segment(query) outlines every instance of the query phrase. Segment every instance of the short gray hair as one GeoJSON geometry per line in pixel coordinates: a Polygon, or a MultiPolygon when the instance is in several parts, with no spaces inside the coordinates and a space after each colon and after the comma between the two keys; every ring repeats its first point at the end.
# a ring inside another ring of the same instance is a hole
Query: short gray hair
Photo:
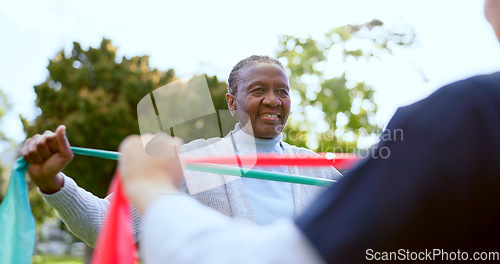
{"type": "Polygon", "coordinates": [[[241,69],[245,68],[247,66],[253,65],[259,63],[266,63],[275,64],[285,71],[284,67],[279,60],[270,57],[265,55],[253,55],[238,62],[233,68],[230,73],[228,80],[228,92],[233,95],[235,95],[237,91],[237,87],[240,81],[239,77],[239,73],[241,69]]]}

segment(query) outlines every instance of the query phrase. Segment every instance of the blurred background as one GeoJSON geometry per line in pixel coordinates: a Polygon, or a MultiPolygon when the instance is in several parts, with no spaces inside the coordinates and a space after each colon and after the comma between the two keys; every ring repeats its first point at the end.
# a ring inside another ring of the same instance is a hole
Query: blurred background
{"type": "MultiPolygon", "coordinates": [[[[5,195],[11,166],[25,138],[48,129],[53,131],[59,123],[67,125],[70,142],[75,146],[114,150],[126,135],[138,132],[136,107],[139,100],[155,89],[169,82],[199,74],[206,74],[215,109],[228,109],[224,98],[229,72],[238,61],[253,54],[269,55],[282,61],[289,73],[293,100],[292,113],[285,131],[287,142],[322,152],[360,152],[376,143],[381,131],[397,108],[423,98],[445,84],[474,75],[500,70],[500,49],[492,31],[483,16],[483,2],[475,0],[451,1],[412,0],[290,1],[267,1],[259,0],[242,2],[225,0],[205,1],[122,1],[0,0],[0,199],[5,195]]],[[[75,256],[58,263],[82,263],[85,248],[77,239],[68,236],[54,211],[44,205],[35,189],[30,189],[31,202],[40,232],[35,263],[49,263],[50,255],[75,256]]],[[[105,193],[116,163],[93,158],[76,157],[65,171],[83,187],[102,197],[105,193]]],[[[196,129],[203,129],[203,123],[194,121],[196,129]]]]}

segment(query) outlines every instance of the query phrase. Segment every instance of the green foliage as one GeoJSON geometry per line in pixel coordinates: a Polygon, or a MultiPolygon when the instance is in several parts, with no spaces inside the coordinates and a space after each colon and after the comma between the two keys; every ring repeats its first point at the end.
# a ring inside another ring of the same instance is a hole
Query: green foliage
{"type": "Polygon", "coordinates": [[[83,264],[84,262],[82,258],[81,257],[67,256],[53,256],[35,255],[32,260],[32,264],[83,264]]]}
{"type": "MultiPolygon", "coordinates": [[[[196,139],[204,138],[221,137],[225,136],[229,131],[233,129],[238,119],[234,117],[230,116],[225,96],[227,92],[227,84],[224,82],[220,82],[216,76],[205,76],[210,94],[216,113],[205,113],[197,110],[202,109],[209,109],[204,106],[198,105],[190,108],[197,114],[195,115],[201,114],[201,117],[195,118],[191,120],[183,121],[171,129],[175,136],[182,138],[186,143],[196,139]]],[[[199,93],[187,93],[180,95],[187,104],[191,102],[198,102],[199,93]],[[188,98],[193,98],[192,100],[188,98]]],[[[176,117],[183,119],[185,112],[181,112],[176,117]]]]}
{"type": "MultiPolygon", "coordinates": [[[[120,142],[129,134],[138,134],[137,105],[142,98],[155,89],[177,79],[173,69],[163,71],[149,67],[149,56],[136,56],[129,59],[125,57],[119,59],[115,56],[117,48],[112,45],[110,40],[104,38],[99,47],[86,50],[82,49],[79,43],[75,42],[70,53],[60,52],[49,63],[47,67],[49,75],[46,81],[34,87],[37,95],[36,104],[42,112],[31,124],[22,118],[28,137],[46,130],[54,130],[60,123],[67,126],[67,136],[72,146],[76,146],[108,150],[117,150],[120,142]]],[[[76,156],[72,162],[65,168],[64,172],[74,178],[81,187],[101,197],[106,195],[109,183],[114,173],[116,162],[92,157],[76,156]]],[[[227,108],[224,101],[218,100],[224,97],[226,86],[215,77],[207,76],[207,81],[213,95],[215,108],[227,108]]]]}
{"type": "Polygon", "coordinates": [[[402,29],[390,29],[377,19],[367,23],[358,25],[348,25],[336,28],[326,33],[323,39],[317,40],[286,35],[280,37],[277,56],[290,71],[290,81],[293,95],[300,100],[285,131],[287,135],[286,141],[294,145],[314,147],[321,152],[354,152],[357,148],[357,141],[359,137],[372,135],[380,129],[374,118],[378,107],[374,101],[374,89],[362,80],[349,79],[346,71],[338,76],[331,78],[325,70],[330,53],[334,53],[341,62],[353,61],[357,63],[365,63],[373,58],[379,58],[384,54],[391,54],[394,48],[401,46],[407,47],[413,44],[415,36],[412,29],[406,26],[402,29]],[[313,121],[307,113],[313,110],[320,110],[321,115],[317,116],[319,121],[313,121]],[[320,125],[323,121],[323,129],[317,129],[320,125]],[[325,125],[329,128],[324,130],[325,125]]]}
{"type": "MultiPolygon", "coordinates": [[[[7,137],[1,128],[2,120],[6,113],[11,109],[11,105],[8,100],[7,96],[0,89],[0,140],[1,144],[0,147],[0,151],[3,150],[8,149],[13,146],[13,141],[7,137]]],[[[5,191],[7,188],[6,183],[7,181],[5,180],[8,175],[7,166],[4,165],[0,159],[0,203],[5,195],[5,191]]]]}
{"type": "Polygon", "coordinates": [[[2,144],[0,147],[6,148],[12,146],[13,142],[12,140],[8,138],[2,130],[1,128],[2,120],[7,113],[11,110],[12,106],[8,100],[7,96],[6,96],[2,90],[0,90],[0,142],[2,142],[2,144]]]}
{"type": "Polygon", "coordinates": [[[225,94],[227,93],[227,84],[224,82],[220,82],[217,77],[218,76],[206,76],[207,83],[208,85],[215,109],[219,110],[224,109],[228,110],[227,102],[225,98],[225,94]]]}
{"type": "MultiPolygon", "coordinates": [[[[72,146],[78,146],[110,150],[117,150],[119,144],[128,134],[139,133],[137,119],[136,106],[140,99],[156,88],[175,79],[175,74],[172,69],[165,72],[149,68],[149,56],[116,59],[116,49],[109,40],[103,39],[100,47],[83,50],[79,43],[75,42],[73,48],[69,54],[65,54],[64,50],[58,53],[54,59],[50,60],[48,67],[49,76],[46,81],[34,87],[37,95],[36,105],[41,109],[41,113],[31,125],[24,122],[29,137],[47,130],[53,130],[60,124],[66,125],[68,138],[72,146]]],[[[115,162],[96,158],[76,156],[72,162],[66,167],[65,172],[76,180],[80,186],[101,197],[106,195],[109,183],[114,171],[115,162]]]]}

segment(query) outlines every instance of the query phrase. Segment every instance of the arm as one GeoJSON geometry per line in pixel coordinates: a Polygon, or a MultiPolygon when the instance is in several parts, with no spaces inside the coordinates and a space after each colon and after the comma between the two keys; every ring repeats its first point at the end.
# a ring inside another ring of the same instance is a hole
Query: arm
{"type": "Polygon", "coordinates": [[[77,185],[73,179],[60,173],[64,180],[64,184],[60,190],[52,194],[45,194],[41,192],[42,196],[46,202],[58,212],[62,220],[73,234],[81,239],[90,246],[94,247],[97,240],[98,231],[104,222],[110,202],[108,201],[109,196],[105,199],[101,199],[95,196],[91,193],[77,186],[77,185]]]}
{"type": "MultiPolygon", "coordinates": [[[[112,195],[107,196],[104,200],[79,187],[73,179],[61,173],[64,178],[64,185],[59,191],[53,194],[41,194],[47,204],[54,208],[58,213],[62,220],[73,234],[82,240],[91,247],[95,247],[99,230],[104,223],[110,203],[110,199],[112,195]]],[[[140,228],[141,226],[141,219],[137,210],[132,205],[133,231],[136,241],[138,241],[142,233],[140,228]]]]}
{"type": "MultiPolygon", "coordinates": [[[[61,172],[64,168],[72,159],[74,155],[65,134],[66,128],[60,125],[55,132],[47,131],[42,135],[36,135],[26,140],[24,145],[21,150],[21,154],[26,161],[31,164],[28,171],[33,182],[37,185],[42,196],[47,203],[57,211],[71,232],[92,247],[95,245],[98,232],[105,219],[109,205],[109,196],[102,200],[91,193],[77,186],[74,180],[66,176],[61,172]]],[[[134,232],[137,238],[139,231],[140,222],[138,212],[133,208],[134,224],[134,232]]]]}
{"type": "Polygon", "coordinates": [[[172,193],[155,198],[146,210],[144,218],[144,235],[141,248],[145,263],[164,263],[167,259],[171,263],[191,263],[195,264],[212,263],[263,263],[298,263],[324,263],[291,220],[282,220],[267,226],[258,226],[252,223],[236,221],[200,204],[193,198],[184,194],[172,193]]]}
{"type": "Polygon", "coordinates": [[[71,161],[74,156],[66,136],[66,127],[62,125],[57,128],[55,133],[51,131],[45,131],[43,135],[38,134],[28,139],[27,139],[20,152],[23,157],[30,165],[28,169],[28,172],[32,181],[36,184],[41,192],[47,194],[51,194],[60,190],[64,183],[64,178],[59,172],[63,170],[66,166],[71,161]]]}
{"type": "MultiPolygon", "coordinates": [[[[146,263],[160,263],[168,260],[173,263],[322,263],[317,255],[291,221],[284,220],[271,226],[259,226],[246,222],[239,222],[222,215],[214,210],[197,203],[194,199],[178,192],[176,187],[182,178],[182,167],[177,157],[173,155],[169,157],[153,157],[145,154],[140,136],[131,136],[124,140],[120,146],[121,157],[119,163],[119,167],[126,193],[144,216],[144,232],[141,249],[146,263]]],[[[174,149],[177,144],[166,135],[155,137],[157,146],[163,150],[174,149]]]]}

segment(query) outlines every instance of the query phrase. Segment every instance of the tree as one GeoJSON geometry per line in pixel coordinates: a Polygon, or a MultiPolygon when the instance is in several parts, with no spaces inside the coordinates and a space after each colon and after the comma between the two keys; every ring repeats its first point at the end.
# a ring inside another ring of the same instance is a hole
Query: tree
{"type": "MultiPolygon", "coordinates": [[[[28,137],[46,130],[53,130],[60,124],[66,125],[68,139],[73,146],[110,150],[117,150],[120,143],[128,134],[140,134],[137,117],[137,104],[142,98],[155,89],[176,79],[174,69],[163,71],[149,67],[149,56],[135,56],[129,59],[125,57],[121,58],[116,57],[116,49],[109,39],[103,39],[99,47],[84,50],[79,43],[74,42],[72,50],[67,55],[63,49],[50,61],[47,67],[49,74],[44,82],[34,87],[37,98],[35,104],[41,110],[41,114],[31,123],[25,119],[21,118],[28,137]]],[[[72,162],[65,168],[64,172],[71,176],[81,187],[102,198],[106,195],[110,181],[114,174],[116,162],[93,157],[75,156],[72,162]]],[[[40,223],[47,217],[53,216],[55,211],[43,202],[37,190],[31,184],[30,199],[36,221],[40,223]]],[[[220,82],[214,77],[207,76],[207,82],[214,99],[216,107],[225,107],[218,99],[223,88],[228,86],[220,82]]],[[[86,262],[90,260],[91,250],[86,250],[86,262]]]]}
{"type": "MultiPolygon", "coordinates": [[[[34,123],[25,127],[29,137],[47,130],[53,130],[60,124],[65,124],[67,128],[67,136],[73,146],[112,150],[116,150],[120,142],[128,135],[134,133],[139,133],[136,116],[136,105],[142,97],[156,88],[174,79],[174,71],[161,72],[156,69],[150,69],[147,56],[116,59],[116,48],[112,45],[110,40],[103,39],[99,47],[83,50],[79,43],[75,42],[70,54],[65,54],[64,50],[58,53],[54,59],[49,62],[48,68],[49,75],[46,81],[34,87],[37,96],[36,103],[42,113],[35,119],[34,123]]],[[[77,156],[64,171],[75,179],[79,185],[97,195],[102,197],[106,195],[109,182],[113,175],[115,162],[96,158],[77,156]]]]}
{"type": "MultiPolygon", "coordinates": [[[[47,130],[54,130],[60,123],[67,126],[67,136],[72,146],[77,146],[116,151],[120,143],[128,134],[140,134],[137,117],[137,103],[155,89],[177,79],[173,69],[163,71],[149,67],[149,56],[136,56],[129,59],[125,57],[119,59],[115,56],[117,48],[113,46],[110,40],[104,38],[99,47],[84,50],[79,43],[74,42],[73,48],[68,55],[63,49],[49,63],[47,67],[49,75],[44,82],[34,87],[37,96],[36,103],[42,113],[30,124],[24,120],[25,130],[29,137],[47,130]]],[[[92,157],[76,156],[64,171],[78,182],[81,187],[101,197],[105,196],[117,162],[92,157]]],[[[215,77],[206,76],[207,82],[215,104],[217,108],[224,108],[224,104],[219,100],[220,95],[227,86],[215,77]]]]}
{"type": "MultiPolygon", "coordinates": [[[[6,187],[7,188],[5,179],[6,179],[8,173],[5,164],[3,164],[0,158],[0,202],[2,201],[5,194],[6,187]]],[[[11,105],[8,100],[6,95],[0,89],[0,125],[2,124],[2,120],[7,112],[11,109],[11,105]]],[[[0,149],[3,150],[11,148],[13,145],[13,141],[6,136],[4,132],[0,128],[0,149]]]]}
{"type": "Polygon", "coordinates": [[[285,130],[287,142],[300,146],[312,148],[320,152],[352,152],[357,149],[357,141],[359,137],[374,135],[380,128],[374,119],[377,110],[377,106],[373,98],[375,90],[369,84],[348,77],[348,70],[337,76],[328,76],[327,65],[328,59],[332,56],[336,57],[341,64],[351,64],[355,66],[390,53],[397,47],[408,47],[414,43],[415,35],[412,28],[405,26],[400,29],[390,29],[379,20],[374,20],[370,22],[358,25],[348,25],[336,28],[326,33],[324,39],[316,40],[310,37],[304,38],[286,35],[280,37],[277,56],[290,71],[290,81],[294,97],[299,99],[299,104],[288,125],[285,130]]]}

